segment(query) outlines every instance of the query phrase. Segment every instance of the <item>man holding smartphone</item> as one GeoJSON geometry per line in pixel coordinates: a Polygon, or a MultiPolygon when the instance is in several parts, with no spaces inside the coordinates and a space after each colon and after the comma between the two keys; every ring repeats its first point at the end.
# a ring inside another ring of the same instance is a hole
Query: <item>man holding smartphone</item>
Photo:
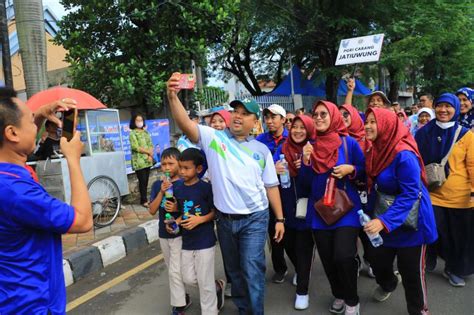
{"type": "Polygon", "coordinates": [[[181,73],[173,73],[167,84],[167,93],[172,115],[179,127],[189,139],[205,152],[213,183],[212,188],[215,207],[217,208],[217,230],[225,264],[232,283],[232,300],[239,309],[240,314],[250,313],[256,315],[264,314],[265,260],[265,244],[269,218],[269,202],[275,214],[275,233],[272,237],[278,242],[282,240],[284,233],[284,221],[278,185],[279,185],[272,156],[267,147],[250,136],[251,130],[255,127],[260,115],[260,108],[254,100],[235,100],[229,104],[234,108],[229,128],[222,131],[192,123],[177,95],[180,89],[181,73]]]}
{"type": "Polygon", "coordinates": [[[89,231],[92,227],[91,204],[87,188],[80,167],[80,158],[83,146],[80,140],[80,135],[77,131],[71,141],[61,138],[60,142],[61,150],[67,160],[71,184],[71,204],[69,205],[50,196],[32,176],[25,167],[27,157],[34,150],[38,127],[47,119],[61,126],[61,121],[54,115],[57,110],[64,111],[74,107],[74,101],[67,99],[43,106],[34,115],[24,102],[17,98],[14,90],[0,87],[0,183],[0,257],[0,314],[65,314],[66,298],[62,261],[61,235],[68,232],[81,233],[89,231]]]}

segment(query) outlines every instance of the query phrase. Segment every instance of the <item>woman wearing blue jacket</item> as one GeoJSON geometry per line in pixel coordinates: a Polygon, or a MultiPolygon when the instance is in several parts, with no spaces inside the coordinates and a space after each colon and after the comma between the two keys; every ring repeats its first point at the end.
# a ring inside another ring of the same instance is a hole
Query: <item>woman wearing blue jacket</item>
{"type": "Polygon", "coordinates": [[[426,295],[425,268],[425,257],[426,245],[434,242],[437,238],[437,234],[434,216],[429,194],[426,185],[426,179],[424,167],[415,141],[409,131],[392,111],[384,109],[372,108],[367,111],[365,124],[366,136],[372,143],[372,147],[366,153],[366,172],[370,194],[369,209],[374,210],[374,204],[376,191],[395,196],[394,201],[385,213],[378,216],[365,225],[364,230],[370,234],[380,233],[383,239],[383,245],[373,249],[368,253],[378,286],[374,293],[374,299],[381,302],[386,300],[396,288],[398,283],[403,279],[408,310],[408,314],[428,314],[426,295]],[[419,200],[417,223],[417,229],[402,227],[417,200],[419,200]],[[401,277],[393,273],[393,263],[396,256],[401,277]]]}
{"type": "Polygon", "coordinates": [[[306,221],[312,229],[317,248],[326,274],[330,284],[334,300],[330,307],[331,313],[359,314],[359,298],[357,292],[357,273],[358,265],[356,260],[357,240],[360,227],[357,211],[361,208],[361,204],[357,189],[352,180],[364,175],[364,156],[356,140],[349,136],[341,114],[336,105],[326,101],[321,101],[316,104],[313,114],[317,134],[313,146],[304,146],[304,164],[301,171],[308,177],[304,181],[311,184],[306,221]],[[337,178],[337,188],[344,189],[354,205],[354,207],[336,222],[331,225],[327,225],[312,205],[323,197],[326,189],[326,183],[329,176],[337,178]]]}
{"type": "MultiPolygon", "coordinates": [[[[291,180],[291,187],[287,188],[280,187],[280,192],[285,220],[285,230],[284,245],[286,253],[295,267],[295,276],[293,279],[293,283],[296,287],[295,309],[302,310],[309,308],[309,298],[308,291],[314,251],[314,244],[311,230],[307,224],[305,219],[296,218],[296,209],[297,199],[308,197],[308,192],[302,180],[301,167],[301,161],[303,148],[306,144],[314,142],[315,130],[314,123],[310,117],[302,115],[294,118],[289,131],[289,136],[277,153],[284,154],[286,160],[288,164],[288,168],[291,180]]],[[[277,172],[283,173],[284,169],[281,162],[277,162],[276,165],[277,172]]]]}

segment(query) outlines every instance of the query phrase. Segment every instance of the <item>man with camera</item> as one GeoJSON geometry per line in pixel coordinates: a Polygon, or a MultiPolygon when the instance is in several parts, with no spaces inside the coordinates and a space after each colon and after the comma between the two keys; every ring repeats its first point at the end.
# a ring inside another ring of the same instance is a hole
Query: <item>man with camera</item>
{"type": "Polygon", "coordinates": [[[71,184],[71,204],[69,205],[50,196],[25,167],[26,160],[35,148],[38,127],[47,119],[61,127],[61,122],[55,115],[56,111],[65,111],[75,107],[73,100],[64,99],[44,106],[37,110],[35,114],[17,97],[14,90],[0,87],[0,183],[0,257],[0,314],[65,314],[66,298],[62,261],[61,235],[68,232],[81,233],[89,231],[92,227],[91,205],[87,188],[80,167],[80,158],[83,146],[80,140],[80,135],[77,131],[69,142],[63,136],[60,141],[61,150],[67,161],[71,184]]]}

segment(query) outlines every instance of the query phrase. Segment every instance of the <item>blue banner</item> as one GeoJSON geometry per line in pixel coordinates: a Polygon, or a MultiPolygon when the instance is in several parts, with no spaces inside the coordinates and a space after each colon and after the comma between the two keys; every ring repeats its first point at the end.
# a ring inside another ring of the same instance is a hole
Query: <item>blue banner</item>
{"type": "MultiPolygon", "coordinates": [[[[153,120],[146,120],[146,129],[149,133],[151,137],[154,148],[155,155],[154,157],[157,162],[154,167],[160,167],[160,160],[161,152],[170,146],[170,136],[169,123],[168,119],[155,119],[153,120]]],[[[126,162],[127,175],[134,172],[131,166],[131,150],[129,136],[130,131],[129,126],[129,122],[121,122],[121,131],[126,162]]]]}

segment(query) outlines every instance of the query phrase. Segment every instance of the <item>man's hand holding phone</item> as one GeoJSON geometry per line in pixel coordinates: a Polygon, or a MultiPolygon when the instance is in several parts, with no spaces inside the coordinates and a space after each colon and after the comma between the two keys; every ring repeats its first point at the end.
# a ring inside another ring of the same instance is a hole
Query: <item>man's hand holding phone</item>
{"type": "Polygon", "coordinates": [[[81,142],[80,137],[80,132],[76,131],[74,135],[70,141],[66,141],[68,140],[64,137],[61,137],[60,141],[60,145],[61,151],[67,159],[71,160],[75,160],[79,161],[82,153],[83,151],[84,144],[81,142]]]}

